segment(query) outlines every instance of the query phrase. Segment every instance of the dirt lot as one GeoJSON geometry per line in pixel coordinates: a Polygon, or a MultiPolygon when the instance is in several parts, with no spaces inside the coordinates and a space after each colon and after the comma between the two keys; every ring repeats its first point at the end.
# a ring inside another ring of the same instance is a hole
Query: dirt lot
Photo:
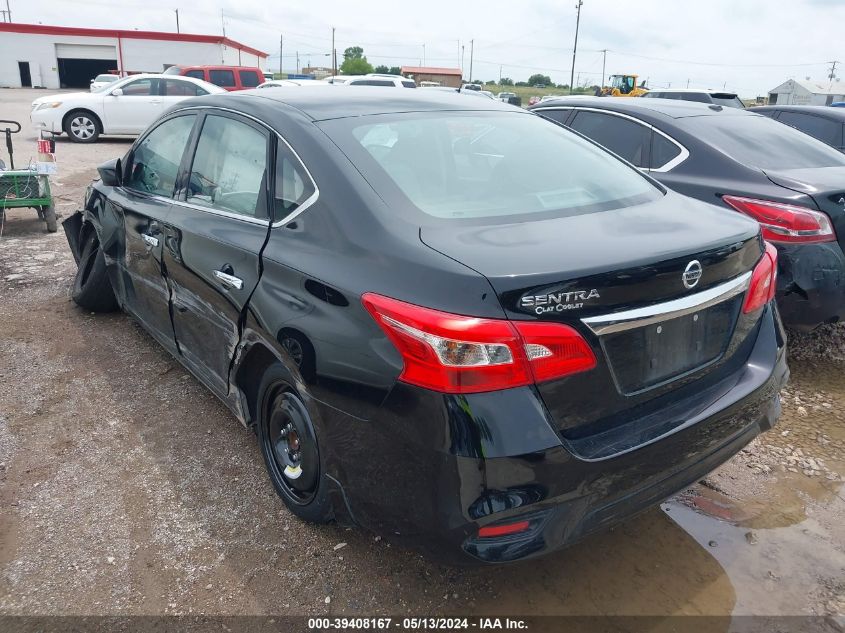
{"type": "MultiPolygon", "coordinates": [[[[67,297],[75,267],[62,233],[47,234],[32,210],[10,211],[0,247],[0,614],[484,614],[845,614],[845,419],[845,328],[835,327],[791,339],[792,382],[783,393],[784,415],[779,425],[699,486],[615,529],[541,561],[501,568],[459,569],[440,567],[360,530],[305,525],[287,513],[266,479],[254,436],[243,429],[220,403],[125,315],[95,316],[79,310],[67,297]]],[[[59,213],[66,216],[78,206],[98,163],[126,152],[130,140],[110,140],[84,147],[59,139],[56,149],[60,172],[54,183],[59,213]]],[[[29,102],[43,91],[5,90],[0,91],[1,116],[28,123],[29,102]]],[[[19,165],[35,154],[34,136],[27,126],[15,139],[19,165]]]]}

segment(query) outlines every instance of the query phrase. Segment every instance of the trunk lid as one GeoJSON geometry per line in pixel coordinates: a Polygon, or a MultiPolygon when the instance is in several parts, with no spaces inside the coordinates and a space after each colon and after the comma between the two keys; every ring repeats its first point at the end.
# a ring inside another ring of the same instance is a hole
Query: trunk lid
{"type": "MultiPolygon", "coordinates": [[[[622,209],[546,220],[494,226],[422,227],[420,237],[428,246],[471,267],[488,278],[509,319],[564,322],[577,328],[592,347],[599,365],[593,370],[536,386],[565,440],[605,434],[635,408],[643,415],[657,414],[666,407],[665,396],[674,390],[696,388],[692,383],[714,374],[736,353],[750,330],[740,313],[748,276],[763,252],[757,223],[741,215],[670,193],[659,201],[622,209]],[[700,279],[689,288],[684,283],[684,273],[694,260],[700,264],[700,279]],[[624,326],[612,325],[619,314],[633,317],[624,326]],[[711,302],[698,300],[711,295],[711,302]]],[[[594,442],[588,442],[596,455],[603,449],[594,442]]]]}

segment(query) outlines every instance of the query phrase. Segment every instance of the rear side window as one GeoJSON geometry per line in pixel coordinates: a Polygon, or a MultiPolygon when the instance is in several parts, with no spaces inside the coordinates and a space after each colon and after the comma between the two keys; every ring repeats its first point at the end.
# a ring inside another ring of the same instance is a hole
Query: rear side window
{"type": "Polygon", "coordinates": [[[278,220],[282,219],[293,212],[314,195],[316,188],[299,161],[284,142],[278,140],[275,177],[275,200],[274,204],[275,212],[274,219],[278,220]]]}
{"type": "Polygon", "coordinates": [[[182,157],[195,121],[196,115],[185,115],[166,120],[156,127],[137,145],[133,151],[125,186],[131,189],[164,196],[172,197],[182,157]]]}
{"type": "Polygon", "coordinates": [[[763,169],[794,169],[839,166],[845,166],[845,156],[822,142],[789,126],[763,116],[746,115],[740,113],[726,115],[691,117],[684,120],[686,130],[741,163],[763,169]]]}
{"type": "Polygon", "coordinates": [[[570,126],[574,129],[609,149],[638,167],[644,167],[649,139],[649,130],[641,124],[617,116],[594,112],[578,111],[570,126]]]}
{"type": "Polygon", "coordinates": [[[415,220],[434,222],[498,218],[500,222],[523,221],[588,213],[619,208],[659,198],[663,193],[641,174],[593,144],[566,129],[525,113],[515,112],[414,112],[336,119],[318,124],[353,162],[377,193],[383,197],[394,213],[420,211],[415,220]]]}
{"type": "Polygon", "coordinates": [[[262,83],[261,79],[257,72],[248,70],[240,70],[239,73],[242,87],[255,87],[262,83]]]}
{"type": "Polygon", "coordinates": [[[203,70],[199,69],[191,70],[184,73],[184,76],[190,77],[203,80],[205,79],[205,75],[203,70]]]}
{"type": "Polygon", "coordinates": [[[680,155],[682,150],[677,144],[671,141],[658,132],[653,130],[649,165],[651,169],[659,169],[663,168],[669,163],[680,155]]]}
{"type": "Polygon", "coordinates": [[[235,87],[236,85],[233,71],[224,69],[211,69],[209,72],[209,79],[211,83],[223,87],[235,87]]]}
{"type": "Polygon", "coordinates": [[[840,122],[827,119],[810,114],[801,113],[795,112],[783,111],[778,120],[818,139],[823,142],[836,147],[842,146],[842,125],[840,122]]]}
{"type": "Polygon", "coordinates": [[[400,83],[402,83],[403,87],[410,88],[415,88],[417,87],[414,81],[406,81],[404,80],[400,83]]]}
{"type": "Polygon", "coordinates": [[[249,217],[266,218],[266,198],[263,194],[266,187],[267,137],[264,133],[248,124],[226,117],[210,115],[205,119],[195,153],[188,185],[187,202],[201,206],[249,217]]]}

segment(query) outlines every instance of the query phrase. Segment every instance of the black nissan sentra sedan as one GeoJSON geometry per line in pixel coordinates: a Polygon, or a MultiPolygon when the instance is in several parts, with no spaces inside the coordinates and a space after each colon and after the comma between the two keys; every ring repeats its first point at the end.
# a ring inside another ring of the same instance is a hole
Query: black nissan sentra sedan
{"type": "Polygon", "coordinates": [[[760,222],[764,238],[777,248],[779,257],[777,300],[783,320],[788,326],[804,330],[845,319],[845,156],[812,137],[760,115],[734,108],[663,99],[574,98],[555,99],[531,110],[586,135],[653,176],[663,184],[683,194],[744,213],[760,222]]]}
{"type": "Polygon", "coordinates": [[[742,215],[675,194],[592,142],[513,106],[434,91],[310,90],[272,89],[185,101],[153,124],[122,158],[102,166],[81,210],[63,224],[79,264],[72,297],[86,310],[125,309],[255,432],[273,485],[291,512],[306,520],[353,522],[451,561],[500,562],[544,554],[660,501],[711,471],[776,422],[780,411],[778,393],[787,376],[783,332],[772,300],[777,252],[763,241],[757,223],[742,215]]]}

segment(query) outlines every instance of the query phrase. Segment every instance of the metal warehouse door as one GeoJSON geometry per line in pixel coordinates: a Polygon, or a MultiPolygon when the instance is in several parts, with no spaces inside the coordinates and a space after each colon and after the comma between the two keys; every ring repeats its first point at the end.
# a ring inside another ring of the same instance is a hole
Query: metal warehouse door
{"type": "Polygon", "coordinates": [[[115,46],[100,45],[56,44],[56,53],[58,65],[60,88],[88,88],[92,79],[99,74],[104,73],[117,69],[117,52],[115,46]]]}
{"type": "Polygon", "coordinates": [[[96,45],[63,44],[56,44],[56,58],[75,59],[104,60],[117,60],[116,46],[96,45]]]}

